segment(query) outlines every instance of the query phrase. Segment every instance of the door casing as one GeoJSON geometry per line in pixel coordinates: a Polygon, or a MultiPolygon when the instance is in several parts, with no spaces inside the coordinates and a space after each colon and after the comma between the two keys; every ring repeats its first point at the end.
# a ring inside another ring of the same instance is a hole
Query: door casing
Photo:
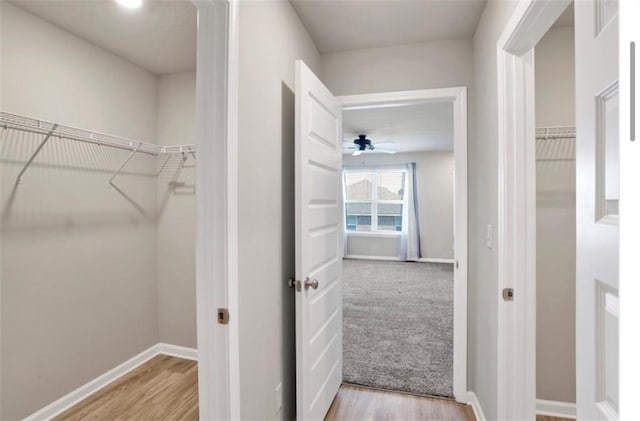
{"type": "Polygon", "coordinates": [[[535,97],[534,48],[568,5],[571,0],[521,0],[515,10],[497,42],[498,78],[498,120],[499,124],[498,205],[498,289],[496,296],[498,310],[497,401],[497,419],[535,419],[536,408],[536,185],[535,148],[535,97]],[[514,288],[514,301],[503,301],[501,292],[506,288],[514,288]]]}
{"type": "Polygon", "coordinates": [[[454,357],[453,380],[453,390],[456,401],[463,403],[467,402],[467,278],[468,232],[468,220],[467,139],[467,98],[466,87],[451,87],[445,88],[342,96],[336,97],[342,102],[343,110],[399,106],[403,106],[427,102],[442,101],[452,102],[454,109],[454,140],[455,184],[454,209],[455,215],[454,240],[455,258],[457,267],[454,271],[454,340],[453,349],[454,357]]]}
{"type": "Polygon", "coordinates": [[[198,157],[196,173],[196,284],[199,414],[201,419],[240,419],[238,295],[237,220],[237,167],[238,23],[238,0],[191,0],[198,12],[196,94],[196,146],[198,157]],[[230,315],[229,324],[216,324],[218,308],[227,308],[230,315]]]}

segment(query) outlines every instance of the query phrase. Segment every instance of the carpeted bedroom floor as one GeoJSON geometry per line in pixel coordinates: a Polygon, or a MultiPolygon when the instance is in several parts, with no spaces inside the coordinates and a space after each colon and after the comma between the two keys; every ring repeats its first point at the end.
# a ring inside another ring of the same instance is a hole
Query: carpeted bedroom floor
{"type": "Polygon", "coordinates": [[[344,259],[343,274],[344,283],[343,294],[343,382],[429,395],[452,397],[453,392],[453,269],[451,264],[398,262],[354,260],[344,259]]]}

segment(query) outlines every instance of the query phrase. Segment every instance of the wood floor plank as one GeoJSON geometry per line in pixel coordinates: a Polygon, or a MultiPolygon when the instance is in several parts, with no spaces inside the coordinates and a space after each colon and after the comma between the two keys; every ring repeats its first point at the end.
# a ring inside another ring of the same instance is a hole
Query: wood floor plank
{"type": "Polygon", "coordinates": [[[544,415],[537,415],[536,417],[536,421],[574,421],[573,419],[557,417],[544,415]]]}
{"type": "Polygon", "coordinates": [[[395,392],[378,390],[352,385],[342,385],[324,421],[366,421],[373,420],[380,421],[411,420],[435,420],[442,421],[447,420],[476,421],[470,406],[461,404],[452,400],[427,397],[395,392]]]}
{"type": "Polygon", "coordinates": [[[197,362],[164,355],[160,355],[153,358],[119,379],[70,408],[55,418],[56,421],[99,420],[198,420],[197,362]]]}

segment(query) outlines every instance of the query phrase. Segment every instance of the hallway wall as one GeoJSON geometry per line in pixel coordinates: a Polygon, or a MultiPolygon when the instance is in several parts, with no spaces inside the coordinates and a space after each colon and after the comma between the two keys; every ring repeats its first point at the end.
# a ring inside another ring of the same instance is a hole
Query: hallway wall
{"type": "Polygon", "coordinates": [[[343,95],[462,86],[467,86],[470,92],[472,87],[472,40],[468,39],[450,40],[339,52],[322,54],[321,73],[322,80],[334,95],[343,95]]]}
{"type": "Polygon", "coordinates": [[[469,229],[469,275],[468,308],[469,380],[468,389],[476,393],[488,420],[497,419],[497,353],[498,305],[501,298],[498,289],[498,246],[497,242],[498,212],[498,123],[497,54],[496,43],[518,2],[490,0],[484,10],[473,40],[473,65],[475,96],[475,124],[471,124],[469,148],[469,229]],[[486,246],[485,239],[487,223],[493,226],[493,245],[491,249],[486,246]]]}
{"type": "Polygon", "coordinates": [[[240,360],[241,418],[249,420],[287,420],[295,418],[295,296],[285,281],[295,273],[294,212],[294,103],[295,96],[294,65],[296,59],[303,59],[316,74],[320,67],[320,56],[290,3],[284,0],[264,2],[240,2],[239,27],[240,33],[239,108],[238,122],[239,130],[239,256],[240,360]],[[276,387],[282,382],[283,407],[279,411],[275,406],[276,387]]]}

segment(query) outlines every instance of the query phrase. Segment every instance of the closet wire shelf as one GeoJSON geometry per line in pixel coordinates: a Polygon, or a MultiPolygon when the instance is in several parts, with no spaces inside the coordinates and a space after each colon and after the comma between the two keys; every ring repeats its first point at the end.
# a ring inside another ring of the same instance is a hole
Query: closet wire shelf
{"type": "Polygon", "coordinates": [[[168,155],[162,167],[165,166],[170,156],[174,154],[190,154],[195,157],[195,145],[191,144],[175,145],[158,145],[117,136],[59,124],[7,112],[0,111],[0,127],[5,130],[10,129],[39,134],[45,136],[18,175],[16,182],[18,185],[22,180],[22,176],[48,141],[53,138],[63,139],[87,143],[130,151],[130,155],[108,182],[113,185],[113,180],[117,176],[136,153],[142,153],[154,156],[166,154],[168,155]]]}
{"type": "Polygon", "coordinates": [[[576,134],[575,127],[567,126],[559,126],[557,127],[540,127],[536,128],[536,139],[539,140],[564,139],[568,139],[575,138],[576,134]]]}
{"type": "Polygon", "coordinates": [[[554,162],[558,163],[569,162],[567,163],[575,162],[575,142],[576,134],[575,127],[569,126],[562,126],[558,127],[540,127],[536,128],[536,162],[554,162]]]}

